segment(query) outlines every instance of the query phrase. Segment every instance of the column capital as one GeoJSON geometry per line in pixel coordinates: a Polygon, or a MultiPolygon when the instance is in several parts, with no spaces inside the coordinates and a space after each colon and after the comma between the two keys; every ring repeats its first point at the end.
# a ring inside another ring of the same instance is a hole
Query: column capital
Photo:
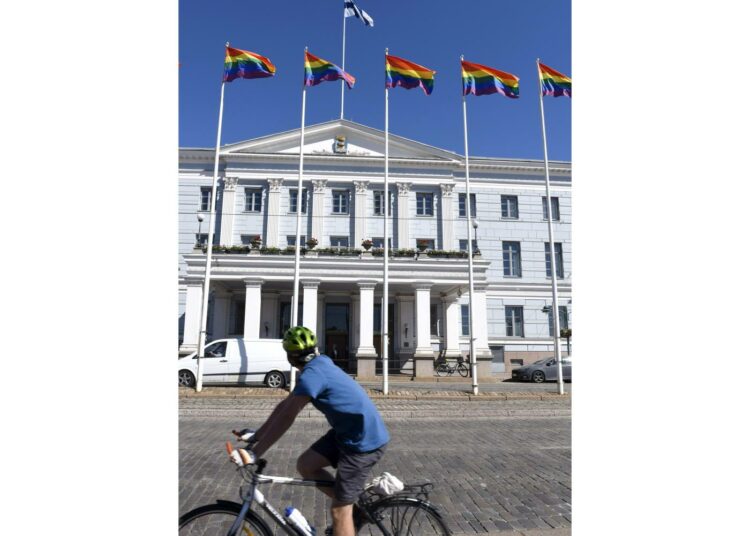
{"type": "Polygon", "coordinates": [[[204,282],[204,278],[199,276],[188,276],[184,278],[184,283],[188,286],[202,286],[204,282]]]}
{"type": "Polygon", "coordinates": [[[263,283],[263,279],[261,278],[244,278],[243,281],[246,287],[261,287],[263,283]]]}
{"type": "Polygon", "coordinates": [[[430,290],[433,285],[433,283],[426,281],[420,281],[413,283],[412,287],[416,290],[430,290]]]}
{"type": "Polygon", "coordinates": [[[269,192],[275,193],[276,192],[280,192],[283,181],[283,179],[279,178],[270,178],[272,179],[268,179],[268,182],[269,192]]]}
{"type": "Polygon", "coordinates": [[[396,183],[398,190],[398,195],[401,196],[407,196],[411,190],[412,183],[406,182],[398,182],[396,183]]]}
{"type": "Polygon", "coordinates": [[[473,290],[476,292],[486,292],[487,288],[488,288],[488,284],[483,282],[475,282],[473,286],[473,290]]]}
{"type": "Polygon", "coordinates": [[[451,197],[455,186],[455,184],[451,183],[442,183],[444,184],[440,184],[442,197],[451,197]]]}
{"type": "Polygon", "coordinates": [[[232,176],[224,177],[224,191],[231,192],[235,191],[240,177],[232,176]]]}
{"type": "Polygon", "coordinates": [[[355,186],[355,193],[358,194],[363,194],[367,193],[370,181],[366,180],[356,180],[352,182],[355,186]]]}
{"type": "Polygon", "coordinates": [[[320,285],[321,281],[320,279],[304,279],[306,280],[301,280],[301,284],[303,288],[316,288],[320,285]]]}
{"type": "Polygon", "coordinates": [[[313,185],[313,193],[323,193],[325,187],[327,183],[327,179],[314,179],[311,181],[313,185]]]}
{"type": "Polygon", "coordinates": [[[377,286],[378,282],[374,280],[361,280],[363,281],[358,281],[357,284],[360,290],[373,290],[377,286]]]}

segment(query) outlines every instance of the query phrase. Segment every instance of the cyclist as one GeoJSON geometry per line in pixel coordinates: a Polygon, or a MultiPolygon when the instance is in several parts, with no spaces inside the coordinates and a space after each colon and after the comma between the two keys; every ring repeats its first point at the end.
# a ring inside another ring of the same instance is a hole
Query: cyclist
{"type": "Polygon", "coordinates": [[[260,457],[289,429],[299,412],[310,402],[325,415],[331,429],[301,454],[297,461],[297,470],[304,478],[333,481],[335,486],[318,488],[332,498],[333,536],[354,536],[353,506],[363,489],[368,473],[383,455],[390,437],[382,418],[362,387],[332,361],[327,355],[318,353],[316,335],[306,327],[298,326],[287,330],[282,341],[290,364],[301,371],[295,389],[273,411],[267,420],[256,432],[250,446],[255,456],[260,457]],[[335,479],[327,469],[329,465],[337,469],[335,479]]]}

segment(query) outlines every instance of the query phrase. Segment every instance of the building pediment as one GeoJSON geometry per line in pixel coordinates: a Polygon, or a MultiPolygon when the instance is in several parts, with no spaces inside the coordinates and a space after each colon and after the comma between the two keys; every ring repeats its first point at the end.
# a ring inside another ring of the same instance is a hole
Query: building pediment
{"type": "MultiPolygon", "coordinates": [[[[350,157],[383,157],[385,153],[385,132],[346,120],[336,120],[306,127],[305,132],[304,154],[311,155],[350,157]]],[[[300,128],[290,131],[227,145],[221,151],[224,156],[255,154],[299,154],[300,128]]],[[[462,158],[457,154],[389,133],[389,156],[393,158],[406,158],[452,162],[462,158]]]]}

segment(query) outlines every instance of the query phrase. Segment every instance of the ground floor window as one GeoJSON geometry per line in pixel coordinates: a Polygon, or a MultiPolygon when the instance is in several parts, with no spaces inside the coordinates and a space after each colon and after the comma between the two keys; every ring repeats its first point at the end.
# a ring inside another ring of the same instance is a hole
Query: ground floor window
{"type": "Polygon", "coordinates": [[[520,337],[524,337],[523,322],[523,306],[505,306],[506,328],[506,336],[520,337]]]}

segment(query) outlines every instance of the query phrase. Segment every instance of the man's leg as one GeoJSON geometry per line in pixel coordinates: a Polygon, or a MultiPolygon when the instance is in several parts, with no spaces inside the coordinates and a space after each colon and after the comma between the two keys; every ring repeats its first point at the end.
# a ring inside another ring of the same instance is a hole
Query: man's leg
{"type": "Polygon", "coordinates": [[[353,517],[353,505],[351,504],[340,503],[338,500],[334,499],[332,503],[331,510],[333,522],[333,536],[355,536],[353,517]]]}
{"type": "MultiPolygon", "coordinates": [[[[304,479],[324,480],[334,482],[334,478],[332,474],[324,468],[333,465],[327,458],[311,448],[302,453],[297,461],[297,470],[304,479]]],[[[318,489],[330,497],[334,498],[334,490],[332,486],[330,487],[319,487],[318,489]]]]}

